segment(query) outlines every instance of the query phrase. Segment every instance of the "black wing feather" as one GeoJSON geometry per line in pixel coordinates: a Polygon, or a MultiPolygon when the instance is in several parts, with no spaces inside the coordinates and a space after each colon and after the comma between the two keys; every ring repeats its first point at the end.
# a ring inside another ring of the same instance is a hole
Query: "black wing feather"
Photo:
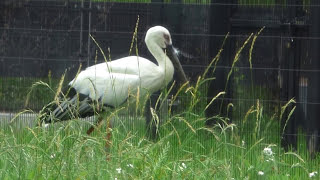
{"type": "Polygon", "coordinates": [[[45,106],[41,112],[40,113],[41,115],[40,120],[40,124],[45,123],[52,123],[58,121],[63,121],[78,118],[83,118],[91,116],[93,116],[97,110],[95,110],[95,104],[98,104],[93,101],[87,96],[83,94],[77,92],[73,87],[68,86],[61,92],[65,92],[67,94],[64,96],[60,95],[59,99],[59,103],[57,104],[56,102],[52,102],[45,106]]]}

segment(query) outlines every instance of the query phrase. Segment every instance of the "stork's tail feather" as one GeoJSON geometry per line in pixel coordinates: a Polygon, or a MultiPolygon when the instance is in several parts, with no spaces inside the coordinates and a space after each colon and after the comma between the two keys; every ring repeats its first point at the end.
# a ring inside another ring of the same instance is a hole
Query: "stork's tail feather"
{"type": "Polygon", "coordinates": [[[46,124],[73,119],[85,117],[90,116],[94,114],[94,108],[92,102],[89,98],[86,98],[80,101],[79,100],[78,96],[75,96],[71,98],[67,98],[62,101],[59,102],[61,103],[52,102],[47,105],[40,111],[39,124],[40,125],[46,124]]]}

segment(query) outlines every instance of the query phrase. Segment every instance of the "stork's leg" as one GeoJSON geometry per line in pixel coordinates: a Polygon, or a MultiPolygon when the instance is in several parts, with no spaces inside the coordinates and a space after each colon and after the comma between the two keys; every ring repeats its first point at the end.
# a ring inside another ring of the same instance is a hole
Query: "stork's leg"
{"type": "MultiPolygon", "coordinates": [[[[106,139],[106,143],[105,147],[106,153],[106,160],[109,161],[110,159],[110,157],[109,152],[108,154],[111,145],[112,129],[112,125],[110,121],[110,120],[107,121],[107,125],[106,132],[107,132],[106,139]]],[[[87,131],[87,135],[89,135],[94,131],[95,127],[96,126],[100,126],[101,122],[102,124],[103,117],[101,116],[99,116],[98,121],[97,120],[96,125],[92,125],[87,131]]]]}
{"type": "Polygon", "coordinates": [[[106,133],[107,131],[106,139],[106,143],[105,147],[106,153],[106,160],[109,161],[110,159],[110,153],[109,155],[110,147],[112,142],[111,137],[112,139],[112,125],[110,121],[111,120],[108,120],[107,124],[106,133]]]}
{"type": "Polygon", "coordinates": [[[148,136],[153,140],[155,140],[157,137],[157,128],[155,123],[152,118],[152,114],[150,108],[155,108],[155,105],[157,100],[159,96],[158,94],[153,94],[148,101],[147,99],[145,110],[146,125],[148,136]]]}
{"type": "Polygon", "coordinates": [[[103,117],[99,116],[98,118],[98,122],[97,120],[96,125],[92,125],[87,131],[87,135],[89,135],[94,131],[95,127],[95,126],[99,126],[101,123],[103,119],[103,117]]]}

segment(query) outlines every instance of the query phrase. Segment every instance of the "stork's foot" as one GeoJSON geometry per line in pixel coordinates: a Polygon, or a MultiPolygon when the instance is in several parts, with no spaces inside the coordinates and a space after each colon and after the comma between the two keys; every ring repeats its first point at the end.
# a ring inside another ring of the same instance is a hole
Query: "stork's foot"
{"type": "MultiPolygon", "coordinates": [[[[106,133],[107,132],[105,140],[106,140],[105,148],[106,154],[106,160],[109,161],[110,159],[110,149],[112,142],[111,137],[112,139],[112,128],[111,123],[109,120],[107,123],[106,133]]],[[[87,135],[89,135],[94,131],[96,127],[100,126],[103,119],[101,118],[100,117],[96,123],[96,125],[92,125],[87,131],[87,135]]]]}

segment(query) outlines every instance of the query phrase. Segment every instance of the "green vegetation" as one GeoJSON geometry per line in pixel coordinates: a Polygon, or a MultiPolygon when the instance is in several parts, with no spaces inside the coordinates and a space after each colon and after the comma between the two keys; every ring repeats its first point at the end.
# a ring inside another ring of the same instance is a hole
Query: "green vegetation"
{"type": "MultiPolygon", "coordinates": [[[[319,172],[319,159],[310,160],[304,148],[298,149],[298,152],[285,152],[279,147],[278,138],[271,138],[267,141],[264,137],[255,140],[251,137],[252,133],[241,134],[237,131],[238,127],[234,124],[222,123],[210,129],[203,127],[203,118],[189,113],[184,113],[171,118],[171,124],[162,125],[160,132],[161,136],[158,141],[152,142],[145,138],[144,121],[136,117],[132,119],[133,123],[128,119],[120,123],[121,118],[116,118],[116,122],[112,131],[112,143],[107,152],[105,151],[106,135],[104,125],[99,128],[93,136],[85,135],[87,124],[79,120],[71,121],[66,124],[58,124],[47,129],[39,128],[26,129],[21,132],[1,131],[0,136],[2,140],[0,146],[0,173],[1,179],[132,179],[184,179],[188,178],[197,179],[279,179],[307,179],[310,173],[315,171],[319,172]],[[188,124],[178,120],[184,117],[188,124]],[[106,162],[106,152],[110,160],[106,162]],[[170,130],[173,126],[176,130],[170,130]]],[[[248,121],[255,121],[251,117],[248,121]]],[[[316,175],[315,179],[320,176],[316,175]]]]}
{"type": "MultiPolygon", "coordinates": [[[[286,5],[288,1],[289,0],[238,0],[238,3],[242,5],[264,5],[268,6],[273,5],[286,5]]],[[[302,0],[302,5],[307,6],[305,5],[310,5],[310,0],[302,0]]],[[[298,2],[293,2],[296,3],[298,2]]]]}
{"type": "Polygon", "coordinates": [[[13,77],[0,77],[0,109],[7,111],[19,109],[29,108],[34,109],[40,109],[45,104],[51,101],[54,96],[54,92],[51,90],[44,86],[37,86],[37,88],[34,88],[31,94],[30,91],[33,84],[39,81],[47,82],[50,87],[56,88],[57,84],[60,80],[53,78],[37,78],[19,77],[21,78],[13,77]],[[26,97],[30,92],[30,103],[26,104],[26,97]]]}

